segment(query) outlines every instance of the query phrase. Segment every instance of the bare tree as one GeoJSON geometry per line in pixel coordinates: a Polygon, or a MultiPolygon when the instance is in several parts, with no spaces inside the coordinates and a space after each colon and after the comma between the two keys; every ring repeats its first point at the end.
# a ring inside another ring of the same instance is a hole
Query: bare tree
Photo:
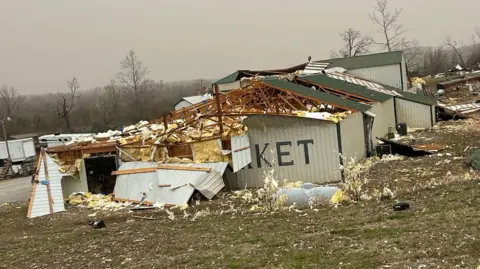
{"type": "Polygon", "coordinates": [[[430,73],[431,74],[437,74],[444,71],[447,68],[448,64],[448,54],[444,47],[445,46],[440,46],[436,48],[430,48],[428,53],[426,56],[427,62],[427,66],[425,66],[426,71],[430,73]]]}
{"type": "Polygon", "coordinates": [[[0,97],[1,103],[4,108],[3,115],[4,117],[8,116],[12,116],[16,109],[18,108],[20,104],[24,99],[24,97],[18,94],[18,90],[16,88],[12,86],[8,87],[9,86],[5,85],[0,88],[0,97]]]}
{"type": "Polygon", "coordinates": [[[338,58],[344,58],[351,57],[364,54],[368,52],[370,47],[373,43],[373,39],[369,36],[364,36],[358,31],[350,28],[345,30],[339,34],[344,44],[343,48],[342,48],[337,51],[332,52],[333,57],[338,58]]]}
{"type": "Polygon", "coordinates": [[[104,125],[109,125],[114,118],[117,117],[118,112],[120,103],[120,96],[119,87],[115,80],[111,80],[110,84],[99,90],[101,92],[99,97],[97,101],[97,106],[102,112],[102,118],[104,125]]]}
{"type": "Polygon", "coordinates": [[[408,71],[412,71],[416,69],[418,69],[423,52],[418,41],[417,40],[413,40],[407,41],[408,40],[403,40],[402,44],[400,46],[400,50],[402,50],[404,55],[405,59],[406,66],[408,71]]]}
{"type": "MultiPolygon", "coordinates": [[[[451,39],[451,37],[447,37],[445,41],[445,45],[452,49],[454,53],[460,62],[460,64],[464,69],[466,66],[464,59],[464,55],[463,42],[459,45],[458,46],[457,41],[451,39]]],[[[454,64],[456,63],[451,63],[454,64]]]]}
{"type": "Polygon", "coordinates": [[[125,89],[125,93],[127,100],[133,102],[136,111],[142,118],[144,115],[142,102],[146,101],[145,100],[145,94],[147,90],[146,83],[149,70],[138,58],[136,54],[132,49],[121,62],[121,69],[117,76],[119,81],[123,85],[125,89]]]}
{"type": "Polygon", "coordinates": [[[404,47],[405,40],[403,36],[407,31],[407,30],[402,23],[401,25],[398,21],[400,16],[402,12],[402,9],[395,9],[392,13],[388,8],[388,0],[377,0],[377,3],[375,7],[373,12],[369,14],[370,20],[379,28],[378,32],[383,35],[383,41],[377,41],[374,43],[380,45],[388,51],[400,50],[402,47],[402,43],[404,47]]]}
{"type": "Polygon", "coordinates": [[[60,98],[57,102],[56,113],[64,122],[68,132],[73,132],[73,130],[70,119],[70,115],[72,111],[75,106],[75,98],[77,98],[76,92],[80,87],[77,77],[73,77],[71,81],[66,81],[70,91],[68,94],[60,94],[60,98]]]}

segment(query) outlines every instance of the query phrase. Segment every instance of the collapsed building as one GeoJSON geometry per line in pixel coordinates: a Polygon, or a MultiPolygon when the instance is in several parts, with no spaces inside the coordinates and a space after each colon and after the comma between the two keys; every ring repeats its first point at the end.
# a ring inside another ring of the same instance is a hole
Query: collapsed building
{"type": "Polygon", "coordinates": [[[374,154],[376,137],[383,137],[400,122],[416,128],[432,127],[435,122],[434,101],[412,94],[407,94],[401,90],[350,75],[337,68],[319,68],[317,73],[311,71],[312,63],[287,69],[271,71],[239,72],[216,83],[214,97],[171,112],[161,119],[149,122],[145,121],[114,131],[81,137],[66,144],[43,149],[37,167],[28,213],[29,218],[64,211],[63,199],[76,192],[111,193],[115,201],[171,205],[187,203],[194,191],[211,200],[225,185],[230,189],[241,189],[247,187],[261,187],[263,183],[263,172],[273,168],[279,181],[306,181],[319,184],[342,181],[342,168],[345,158],[358,160],[374,154]]]}

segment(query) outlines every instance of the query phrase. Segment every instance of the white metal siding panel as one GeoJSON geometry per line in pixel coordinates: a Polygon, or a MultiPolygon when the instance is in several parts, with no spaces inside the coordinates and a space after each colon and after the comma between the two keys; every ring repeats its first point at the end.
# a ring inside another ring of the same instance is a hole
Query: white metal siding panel
{"type": "Polygon", "coordinates": [[[396,64],[394,65],[390,65],[371,67],[367,68],[353,69],[347,70],[346,73],[368,80],[383,84],[400,89],[402,88],[401,85],[402,78],[401,75],[400,64],[396,64]]]}
{"type": "Polygon", "coordinates": [[[240,88],[240,81],[233,81],[235,82],[219,84],[218,83],[219,91],[228,91],[238,89],[240,88]]]}
{"type": "Polygon", "coordinates": [[[232,156],[233,170],[234,173],[238,172],[238,171],[246,166],[252,162],[251,151],[249,139],[247,134],[240,136],[233,136],[231,139],[232,156]],[[237,151],[235,150],[241,149],[244,148],[243,150],[237,151]]]}
{"type": "MultiPolygon", "coordinates": [[[[226,163],[205,163],[203,164],[164,164],[166,165],[181,166],[204,167],[212,168],[212,172],[196,171],[173,170],[159,169],[155,172],[123,175],[117,176],[114,193],[116,198],[140,201],[142,197],[142,192],[147,192],[147,201],[169,204],[182,204],[187,203],[195,189],[199,190],[206,198],[211,199],[224,187],[223,174],[228,164],[226,163]],[[159,187],[159,185],[172,185],[169,187],[159,187]]],[[[123,170],[140,168],[155,167],[157,163],[151,162],[130,162],[123,163],[119,170],[123,170]]]]}
{"type": "Polygon", "coordinates": [[[432,105],[431,108],[431,112],[433,125],[435,125],[437,123],[436,118],[436,110],[434,105],[432,105]]]}
{"type": "Polygon", "coordinates": [[[178,110],[184,107],[188,107],[192,105],[191,103],[185,100],[182,100],[176,104],[174,108],[176,109],[174,110],[178,110]]]}
{"type": "Polygon", "coordinates": [[[342,148],[342,153],[349,159],[353,157],[357,161],[361,159],[366,156],[365,134],[363,120],[363,113],[355,113],[344,119],[340,123],[340,128],[342,148]]]}
{"type": "Polygon", "coordinates": [[[80,177],[76,178],[72,176],[64,176],[62,180],[62,186],[63,194],[64,198],[68,198],[72,193],[77,192],[88,192],[88,185],[85,164],[85,162],[82,158],[81,164],[81,168],[79,172],[79,176],[80,177]]]}
{"type": "Polygon", "coordinates": [[[396,98],[395,103],[396,103],[397,123],[405,122],[407,125],[407,127],[414,128],[427,128],[431,127],[431,106],[417,103],[400,98],[396,98]]]}
{"type": "Polygon", "coordinates": [[[269,162],[273,162],[273,166],[277,180],[297,181],[299,180],[307,182],[320,183],[341,181],[339,151],[338,147],[337,128],[335,124],[319,120],[303,118],[295,118],[276,116],[251,116],[244,121],[249,128],[248,133],[250,140],[252,163],[238,172],[236,182],[228,182],[229,187],[236,189],[241,189],[247,187],[259,187],[263,186],[263,172],[271,169],[257,154],[257,147],[260,154],[267,143],[269,144],[266,149],[264,155],[265,159],[269,162]],[[280,142],[292,145],[286,145],[280,146],[280,150],[290,154],[282,156],[282,162],[293,162],[293,164],[280,166],[278,161],[277,148],[280,142]],[[306,157],[304,149],[305,145],[307,145],[309,160],[308,165],[306,162],[306,157]],[[305,144],[299,143],[299,141],[313,141],[313,146],[311,143],[305,144]],[[259,161],[261,166],[257,166],[259,161]]]}
{"type": "Polygon", "coordinates": [[[408,88],[408,83],[407,72],[407,68],[405,60],[405,58],[402,54],[402,61],[401,65],[402,71],[401,71],[403,83],[403,89],[401,90],[407,90],[408,88]]]}
{"type": "MultiPolygon", "coordinates": [[[[65,211],[62,189],[61,182],[63,175],[59,170],[59,165],[51,158],[47,155],[47,164],[50,186],[50,190],[53,201],[53,211],[54,213],[62,211],[65,211]]],[[[50,214],[47,186],[39,183],[37,184],[33,199],[31,211],[31,217],[36,217],[50,214]]],[[[46,180],[44,167],[43,161],[39,171],[38,181],[46,180]]]]}
{"type": "Polygon", "coordinates": [[[394,131],[396,126],[395,120],[394,103],[393,98],[388,100],[381,103],[375,103],[370,110],[377,115],[374,119],[374,124],[372,130],[372,138],[375,145],[379,142],[374,137],[384,137],[388,132],[388,128],[391,127],[394,131]]]}

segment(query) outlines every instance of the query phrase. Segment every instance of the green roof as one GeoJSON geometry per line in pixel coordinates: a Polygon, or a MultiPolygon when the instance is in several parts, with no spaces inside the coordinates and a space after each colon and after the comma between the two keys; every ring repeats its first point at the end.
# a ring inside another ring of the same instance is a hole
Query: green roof
{"type": "Polygon", "coordinates": [[[263,83],[269,86],[276,88],[287,90],[306,97],[312,97],[322,101],[329,104],[338,106],[359,111],[364,112],[371,108],[371,106],[363,104],[333,95],[322,92],[306,87],[284,80],[273,79],[263,81],[263,83]]]}
{"type": "Polygon", "coordinates": [[[393,96],[376,91],[368,89],[367,87],[348,82],[342,80],[331,78],[325,75],[311,75],[309,76],[301,77],[298,79],[306,81],[310,83],[328,88],[337,89],[342,90],[348,93],[357,95],[379,102],[383,102],[392,98],[393,96]]]}
{"type": "Polygon", "coordinates": [[[277,74],[293,73],[296,71],[305,69],[307,63],[304,63],[297,65],[287,68],[282,69],[264,70],[239,70],[213,83],[216,84],[221,84],[234,82],[244,77],[252,77],[258,75],[262,76],[279,75],[277,74]]]}
{"type": "Polygon", "coordinates": [[[239,73],[239,71],[237,71],[233,73],[213,83],[216,84],[221,84],[234,82],[238,79],[239,73]]]}
{"type": "Polygon", "coordinates": [[[352,69],[366,68],[370,67],[379,66],[398,64],[402,62],[403,55],[402,51],[395,51],[391,52],[388,52],[372,54],[343,58],[332,59],[316,61],[314,61],[320,63],[322,62],[331,64],[327,68],[337,67],[341,67],[347,69],[347,70],[352,69]]]}
{"type": "Polygon", "coordinates": [[[436,100],[433,98],[419,94],[410,93],[410,92],[401,91],[397,90],[397,92],[401,94],[403,96],[394,96],[397,98],[403,99],[418,103],[428,105],[432,105],[436,104],[436,100]]]}

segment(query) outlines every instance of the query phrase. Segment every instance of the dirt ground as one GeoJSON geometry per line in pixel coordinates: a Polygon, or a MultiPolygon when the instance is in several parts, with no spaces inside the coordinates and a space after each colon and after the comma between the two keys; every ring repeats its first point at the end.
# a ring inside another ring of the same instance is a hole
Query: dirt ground
{"type": "Polygon", "coordinates": [[[346,204],[335,207],[325,205],[310,209],[287,210],[271,213],[256,213],[248,211],[251,205],[242,205],[242,201],[222,198],[192,206],[183,213],[176,210],[174,220],[169,219],[166,211],[146,211],[134,213],[97,211],[89,210],[70,206],[66,212],[28,220],[26,204],[19,203],[0,206],[0,268],[7,268],[477,268],[480,264],[480,194],[480,178],[463,163],[463,159],[472,149],[480,147],[480,126],[475,119],[445,122],[430,130],[414,132],[414,136],[450,146],[445,150],[430,156],[375,162],[368,175],[367,189],[388,187],[396,193],[396,198],[379,201],[372,200],[346,204]],[[396,200],[409,201],[411,208],[405,211],[393,211],[392,206],[396,200]],[[87,221],[103,219],[107,227],[103,229],[93,229],[87,225],[87,221]],[[211,213],[192,221],[191,215],[207,208],[211,213]],[[135,219],[131,216],[153,216],[154,220],[135,219]],[[191,214],[185,220],[184,214],[191,214]]]}

